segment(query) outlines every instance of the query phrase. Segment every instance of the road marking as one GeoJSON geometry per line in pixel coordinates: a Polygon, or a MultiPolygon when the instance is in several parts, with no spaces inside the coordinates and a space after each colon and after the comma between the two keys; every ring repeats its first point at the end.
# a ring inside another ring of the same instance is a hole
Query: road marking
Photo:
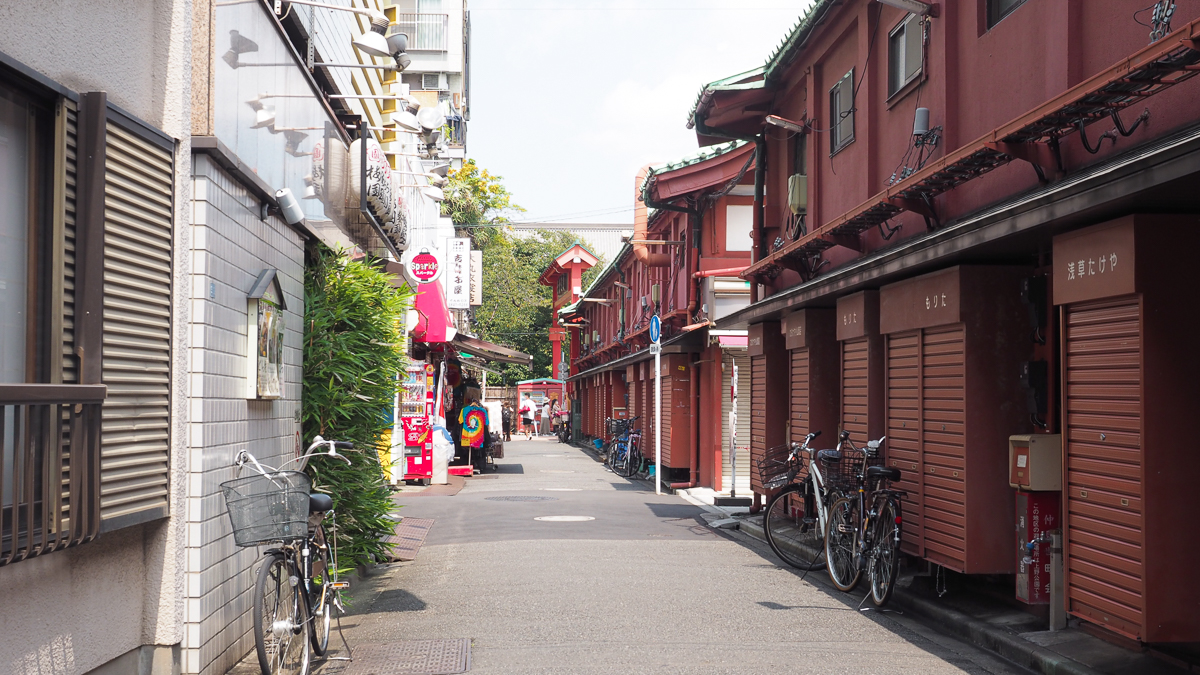
{"type": "Polygon", "coordinates": [[[582,522],[595,520],[595,517],[581,516],[549,516],[535,517],[534,520],[548,522],[582,522]]]}

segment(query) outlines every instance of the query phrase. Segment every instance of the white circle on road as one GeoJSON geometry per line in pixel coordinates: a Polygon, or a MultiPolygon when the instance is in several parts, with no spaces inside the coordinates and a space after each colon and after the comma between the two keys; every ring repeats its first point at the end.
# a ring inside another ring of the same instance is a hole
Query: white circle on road
{"type": "Polygon", "coordinates": [[[543,490],[548,491],[582,491],[582,488],[543,488],[543,490]]]}
{"type": "Polygon", "coordinates": [[[579,522],[596,520],[594,517],[582,516],[573,516],[566,515],[562,516],[545,516],[533,518],[538,521],[555,522],[579,522]]]}

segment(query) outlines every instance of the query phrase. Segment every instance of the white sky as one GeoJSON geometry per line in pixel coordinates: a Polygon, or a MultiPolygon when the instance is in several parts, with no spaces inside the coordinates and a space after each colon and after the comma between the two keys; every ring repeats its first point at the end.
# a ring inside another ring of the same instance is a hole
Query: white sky
{"type": "Polygon", "coordinates": [[[468,125],[468,154],[483,168],[500,175],[526,213],[509,215],[515,220],[632,223],[634,177],[640,166],[679,159],[698,149],[694,131],[685,128],[687,114],[703,84],[763,65],[812,0],[467,0],[472,22],[471,69],[471,119],[468,125]]]}

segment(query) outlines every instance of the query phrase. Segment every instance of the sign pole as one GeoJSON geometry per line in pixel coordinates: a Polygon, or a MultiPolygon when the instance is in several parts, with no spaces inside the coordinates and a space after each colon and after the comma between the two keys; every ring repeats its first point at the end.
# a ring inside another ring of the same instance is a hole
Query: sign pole
{"type": "Polygon", "coordinates": [[[651,349],[654,356],[655,386],[655,475],[656,495],[661,495],[661,402],[661,323],[657,314],[651,318],[650,329],[651,349]]]}

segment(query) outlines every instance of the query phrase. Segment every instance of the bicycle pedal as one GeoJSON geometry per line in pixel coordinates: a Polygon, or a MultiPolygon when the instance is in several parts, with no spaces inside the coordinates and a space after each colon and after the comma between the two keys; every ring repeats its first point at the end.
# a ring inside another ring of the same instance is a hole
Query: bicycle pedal
{"type": "Polygon", "coordinates": [[[337,581],[330,584],[330,587],[335,590],[346,590],[350,588],[350,583],[347,581],[337,581]]]}

